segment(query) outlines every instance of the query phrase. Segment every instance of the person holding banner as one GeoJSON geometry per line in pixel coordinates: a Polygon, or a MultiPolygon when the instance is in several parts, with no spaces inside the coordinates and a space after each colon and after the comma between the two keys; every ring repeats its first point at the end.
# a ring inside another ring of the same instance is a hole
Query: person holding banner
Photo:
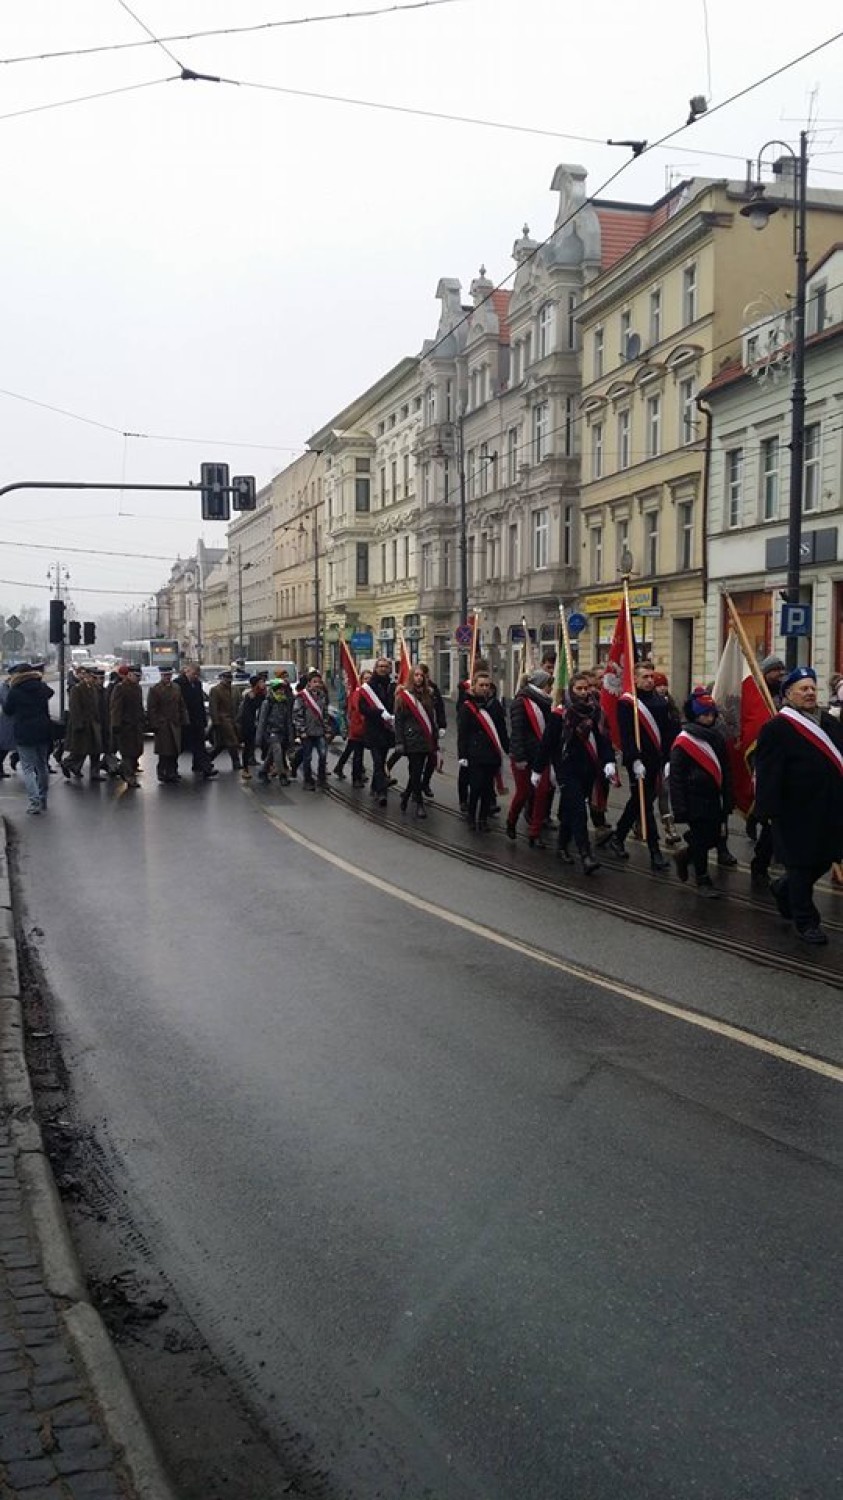
{"type": "Polygon", "coordinates": [[[719,709],[713,697],[702,688],[696,688],[684,705],[685,722],[674,741],[670,757],[670,793],[674,817],[678,822],[687,824],[686,847],[677,851],[675,861],[678,876],[683,883],[687,882],[689,867],[693,863],[698,893],[710,899],[719,895],[708,873],[708,856],[710,850],[719,848],[722,832],[734,805],[729,760],[725,738],[715,727],[719,709]]]}
{"type": "Polygon", "coordinates": [[[604,844],[618,859],[629,859],[624,842],[639,817],[650,853],[651,869],[663,873],[671,867],[661,852],[654,806],[668,763],[674,735],[667,704],[655,691],[654,671],[651,665],[641,662],[634,667],[634,695],[626,689],[618,698],[616,712],[622,758],[629,774],[630,796],[615,831],[604,844]]]}
{"type": "Polygon", "coordinates": [[[511,766],[515,787],[506,822],[506,834],[512,840],[517,839],[516,826],[521,811],[528,805],[537,813],[530,823],[530,846],[546,847],[540,836],[550,796],[549,768],[545,772],[536,789],[531,784],[531,774],[536,770],[539,752],[552,708],[550,689],[553,681],[547,670],[541,669],[532,673],[516,694],[510,705],[511,766]]]}
{"type": "Polygon", "coordinates": [[[816,673],[812,667],[797,667],[782,680],[782,709],[762,727],[758,739],[755,765],[756,785],[756,809],[759,819],[771,820],[774,846],[786,873],[770,887],[781,916],[794,924],[799,939],[814,946],[825,945],[828,939],[812,896],[815,883],[833,864],[843,859],[843,728],[838,720],[819,710],[816,673]]]}
{"type": "Polygon", "coordinates": [[[434,701],[424,669],[418,665],[412,669],[409,682],[397,685],[394,711],[396,751],[408,759],[408,781],[400,800],[402,812],[406,811],[409,801],[414,801],[417,819],[426,818],[423,790],[424,779],[430,757],[437,753],[439,735],[434,701]]]}
{"type": "Polygon", "coordinates": [[[601,729],[599,708],[592,699],[590,676],[585,673],[574,673],[569,685],[566,702],[559,705],[550,714],[533,773],[534,779],[552,767],[560,793],[558,855],[568,864],[574,863],[568,847],[572,837],[579,854],[583,871],[587,875],[593,874],[601,867],[593,854],[589,838],[586,808],[596,777],[614,777],[615,765],[611,742],[601,729]]]}
{"type": "Polygon", "coordinates": [[[458,755],[460,768],[468,773],[468,823],[472,831],[487,832],[493,803],[495,778],[502,766],[504,755],[510,750],[504,710],[494,694],[493,686],[487,669],[476,668],[471,683],[470,691],[466,693],[458,714],[458,755]]]}

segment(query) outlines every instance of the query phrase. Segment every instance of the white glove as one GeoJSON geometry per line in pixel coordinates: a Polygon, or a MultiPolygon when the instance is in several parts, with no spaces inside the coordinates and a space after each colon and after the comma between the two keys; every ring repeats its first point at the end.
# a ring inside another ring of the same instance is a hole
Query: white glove
{"type": "Polygon", "coordinates": [[[458,766],[462,768],[467,768],[469,763],[467,759],[459,759],[458,762],[458,766]]]}
{"type": "Polygon", "coordinates": [[[640,759],[636,759],[633,763],[632,771],[637,780],[643,780],[646,776],[646,769],[643,763],[640,759]]]}
{"type": "Polygon", "coordinates": [[[444,737],[446,733],[446,729],[442,726],[438,731],[440,739],[444,737]]]}
{"type": "Polygon", "coordinates": [[[669,780],[670,774],[670,763],[665,763],[663,770],[663,779],[665,782],[669,780]]]}
{"type": "Polygon", "coordinates": [[[385,723],[391,728],[394,724],[394,716],[383,709],[382,713],[382,717],[385,723]]]}
{"type": "Polygon", "coordinates": [[[540,772],[534,770],[531,774],[530,780],[533,787],[538,787],[541,781],[542,777],[540,772]]]}
{"type": "Polygon", "coordinates": [[[616,777],[616,767],[615,762],[605,764],[603,769],[605,780],[614,780],[616,777]]]}

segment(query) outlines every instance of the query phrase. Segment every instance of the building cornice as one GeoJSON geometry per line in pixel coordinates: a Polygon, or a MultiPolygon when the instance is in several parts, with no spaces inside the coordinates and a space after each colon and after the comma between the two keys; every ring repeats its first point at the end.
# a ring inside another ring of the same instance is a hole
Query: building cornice
{"type": "Polygon", "coordinates": [[[706,210],[697,213],[684,224],[673,227],[669,222],[664,234],[631,265],[621,263],[618,269],[610,270],[593,283],[574,314],[581,326],[586,329],[593,320],[602,316],[616,304],[625,301],[629,295],[661,270],[685,256],[690,250],[707,238],[715,228],[729,228],[734,219],[733,213],[706,210]]]}

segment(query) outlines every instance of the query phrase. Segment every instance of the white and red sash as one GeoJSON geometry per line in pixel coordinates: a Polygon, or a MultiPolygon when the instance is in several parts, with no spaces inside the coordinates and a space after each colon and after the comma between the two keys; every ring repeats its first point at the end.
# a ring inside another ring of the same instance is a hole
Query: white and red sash
{"type": "Polygon", "coordinates": [[[436,748],[437,740],[430,717],[422,704],[406,687],[401,687],[401,700],[411,712],[419,725],[428,741],[431,752],[436,748]]]}
{"type": "Polygon", "coordinates": [[[473,702],[466,700],[466,705],[475,716],[496,750],[502,761],[504,752],[497,729],[491,716],[487,710],[479,708],[473,702]]]}
{"type": "Polygon", "coordinates": [[[588,735],[584,738],[582,742],[595,767],[598,765],[598,751],[595,736],[593,731],[589,731],[588,735]]]}
{"type": "Polygon", "coordinates": [[[814,721],[786,705],[780,711],[780,717],[785,718],[797,732],[823,754],[826,758],[837,770],[843,776],[843,755],[826,732],[814,721]]]}
{"type": "MultiPolygon", "coordinates": [[[[638,709],[639,721],[647,732],[656,750],[661,754],[662,750],[662,737],[657,723],[652,713],[646,705],[638,698],[638,709]]],[[[635,700],[632,694],[626,692],[621,695],[621,700],[633,704],[635,700]]]]}
{"type": "Polygon", "coordinates": [[[723,778],[723,773],[720,761],[713,747],[706,742],[695,737],[683,729],[676,737],[673,745],[682,749],[704,770],[713,777],[718,789],[722,790],[723,778]]]}
{"type": "Polygon", "coordinates": [[[382,716],[389,716],[389,711],[384,703],[368,682],[361,684],[361,692],[365,695],[372,705],[382,716]]]}
{"type": "Polygon", "coordinates": [[[545,716],[540,706],[525,693],[523,700],[525,712],[535,735],[539,743],[543,739],[545,728],[545,716]]]}
{"type": "Polygon", "coordinates": [[[324,711],[313,697],[307,688],[300,689],[300,697],[304,699],[311,711],[319,720],[324,722],[324,711]]]}

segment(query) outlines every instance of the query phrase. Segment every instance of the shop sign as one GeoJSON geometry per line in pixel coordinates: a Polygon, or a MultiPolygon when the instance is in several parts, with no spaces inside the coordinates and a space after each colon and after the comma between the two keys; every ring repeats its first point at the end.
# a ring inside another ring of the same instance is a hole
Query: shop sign
{"type": "MultiPolygon", "coordinates": [[[[623,604],[623,590],[613,592],[590,594],[580,601],[580,606],[587,614],[594,615],[617,613],[623,604]]],[[[654,604],[654,587],[629,588],[630,609],[649,607],[654,604]]]]}

